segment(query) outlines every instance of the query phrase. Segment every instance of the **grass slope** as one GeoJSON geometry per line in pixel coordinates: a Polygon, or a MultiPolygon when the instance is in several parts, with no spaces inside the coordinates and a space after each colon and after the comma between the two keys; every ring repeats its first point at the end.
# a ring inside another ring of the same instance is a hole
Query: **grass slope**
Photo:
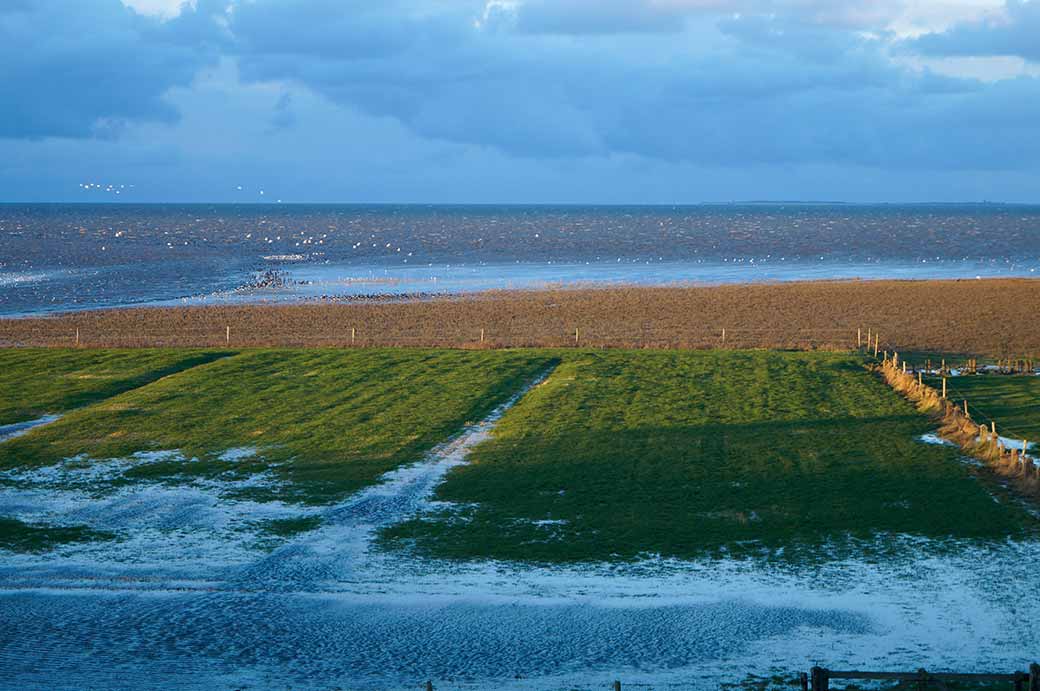
{"type": "Polygon", "coordinates": [[[131,478],[168,478],[187,473],[213,475],[230,471],[245,474],[271,469],[290,482],[291,497],[319,503],[340,498],[377,479],[381,474],[405,462],[418,460],[428,449],[452,436],[468,421],[480,419],[552,363],[550,354],[530,351],[366,350],[308,350],[254,350],[186,371],[69,414],[58,421],[0,446],[0,469],[47,464],[83,453],[92,458],[125,457],[137,451],[178,449],[197,462],[169,461],[142,464],[127,473],[131,478]],[[257,456],[236,460],[219,460],[220,453],[235,447],[257,447],[257,456]]]}
{"type": "Polygon", "coordinates": [[[849,355],[765,352],[607,352],[570,355],[551,377],[504,416],[493,438],[473,451],[472,464],[453,471],[437,493],[440,499],[461,503],[456,510],[403,523],[383,533],[386,544],[411,545],[438,556],[554,561],[630,558],[646,553],[685,558],[723,554],[745,554],[786,548],[788,555],[827,544],[836,549],[884,534],[902,533],[931,538],[1002,538],[1037,529],[1035,521],[1013,504],[996,502],[952,449],[922,444],[914,438],[929,429],[929,423],[849,355]]]}
{"type": "Polygon", "coordinates": [[[181,349],[117,350],[43,349],[0,349],[0,425],[32,420],[50,413],[62,413],[113,396],[163,377],[220,358],[228,353],[218,351],[197,351],[181,349]]]}

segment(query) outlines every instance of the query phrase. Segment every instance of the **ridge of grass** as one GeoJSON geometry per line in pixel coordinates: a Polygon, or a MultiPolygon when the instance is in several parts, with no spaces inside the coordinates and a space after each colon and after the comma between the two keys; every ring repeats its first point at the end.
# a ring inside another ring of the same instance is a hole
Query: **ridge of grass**
{"type": "Polygon", "coordinates": [[[457,505],[386,529],[380,537],[388,547],[410,547],[437,557],[554,562],[630,559],[649,554],[674,557],[786,555],[799,559],[817,552],[885,551],[897,535],[926,538],[937,543],[1003,540],[1037,533],[1038,522],[1012,501],[997,501],[953,448],[923,444],[915,439],[932,428],[929,420],[866,371],[861,360],[850,354],[761,351],[637,352],[608,351],[567,356],[551,377],[506,414],[489,440],[472,451],[470,464],[454,469],[437,491],[437,498],[457,505]]]}
{"type": "Polygon", "coordinates": [[[47,414],[63,413],[103,400],[162,378],[229,355],[231,351],[190,349],[139,349],[105,350],[58,348],[31,348],[27,349],[0,349],[0,403],[0,426],[39,418],[47,414]]]}
{"type": "MultiPolygon", "coordinates": [[[[374,349],[258,349],[205,364],[70,413],[54,423],[0,445],[0,469],[46,465],[81,454],[93,459],[126,458],[140,451],[179,450],[185,458],[142,463],[124,474],[125,479],[175,480],[184,476],[252,475],[269,471],[284,482],[277,487],[284,498],[316,503],[331,502],[375,481],[386,471],[420,458],[432,447],[457,433],[469,421],[479,420],[549,366],[555,356],[545,351],[486,351],[374,349]],[[238,460],[220,459],[225,450],[246,447],[257,451],[238,460]]],[[[271,488],[256,487],[241,494],[263,497],[271,488]]]]}

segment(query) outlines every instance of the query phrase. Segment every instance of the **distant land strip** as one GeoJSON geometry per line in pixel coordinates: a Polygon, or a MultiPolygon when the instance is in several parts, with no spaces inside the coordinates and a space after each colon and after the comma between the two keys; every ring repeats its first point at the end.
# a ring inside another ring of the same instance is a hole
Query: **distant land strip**
{"type": "Polygon", "coordinates": [[[0,319],[0,346],[163,347],[376,347],[381,346],[488,347],[754,348],[843,349],[856,346],[857,331],[879,333],[884,348],[1007,357],[1040,355],[1040,278],[934,281],[828,281],[695,287],[611,287],[488,292],[416,300],[156,307],[88,311],[41,317],[0,319]]]}

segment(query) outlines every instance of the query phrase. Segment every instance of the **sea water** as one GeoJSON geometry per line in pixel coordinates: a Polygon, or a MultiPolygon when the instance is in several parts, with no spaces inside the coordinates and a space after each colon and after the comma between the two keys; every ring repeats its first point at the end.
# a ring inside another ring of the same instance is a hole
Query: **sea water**
{"type": "Polygon", "coordinates": [[[676,206],[556,206],[0,204],[0,314],[9,316],[129,305],[322,300],[462,293],[489,289],[622,284],[700,284],[858,278],[957,278],[1035,276],[1040,268],[1040,205],[864,205],[791,203],[676,206]]]}

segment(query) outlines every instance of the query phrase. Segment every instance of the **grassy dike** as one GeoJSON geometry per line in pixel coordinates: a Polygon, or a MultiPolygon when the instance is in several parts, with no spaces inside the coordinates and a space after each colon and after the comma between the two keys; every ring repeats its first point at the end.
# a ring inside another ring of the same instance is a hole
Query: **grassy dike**
{"type": "MultiPolygon", "coordinates": [[[[0,351],[9,381],[17,381],[7,402],[11,409],[69,412],[58,421],[0,445],[0,490],[8,471],[55,464],[75,456],[79,465],[116,457],[132,460],[116,484],[271,475],[278,481],[236,491],[315,505],[339,501],[394,468],[420,459],[429,449],[481,418],[539,374],[556,366],[548,381],[527,394],[500,422],[491,440],[474,449],[470,465],[453,470],[437,496],[458,506],[394,526],[381,536],[385,545],[448,558],[496,558],[550,562],[627,559],[650,553],[689,559],[708,555],[797,554],[806,550],[885,549],[891,535],[913,535],[941,545],[954,540],[1000,540],[1037,533],[1037,521],[978,477],[955,450],[916,441],[933,424],[871,374],[855,356],[823,352],[709,351],[354,349],[257,349],[242,351],[136,351],[137,361],[125,351],[0,351]],[[136,452],[179,450],[180,457],[133,461],[136,452]]],[[[74,526],[31,525],[0,515],[0,547],[36,550],[64,542],[105,537],[74,526]]],[[[315,527],[315,518],[274,527],[288,536],[315,527]]]]}
{"type": "Polygon", "coordinates": [[[284,498],[317,504],[340,499],[401,464],[420,459],[427,450],[458,432],[469,421],[480,419],[553,363],[553,355],[536,351],[378,350],[252,350],[205,364],[74,411],[54,423],[0,445],[0,470],[52,464],[81,454],[92,459],[120,458],[144,451],[177,450],[186,458],[143,463],[125,473],[125,480],[173,480],[184,477],[254,474],[270,470],[283,480],[284,498]],[[229,449],[249,449],[232,460],[219,458],[229,449]]]}
{"type": "Polygon", "coordinates": [[[569,356],[546,383],[528,395],[502,419],[492,440],[474,450],[471,465],[456,469],[438,491],[438,499],[457,503],[457,507],[394,526],[382,535],[385,545],[412,545],[422,553],[451,558],[493,558],[552,562],[634,558],[648,553],[681,558],[730,555],[837,555],[888,550],[895,534],[926,538],[936,547],[957,540],[996,540],[1036,533],[1037,521],[1010,500],[994,497],[952,448],[923,444],[915,438],[931,429],[929,421],[873,376],[852,356],[819,353],[743,352],[608,352],[569,356]]]}

